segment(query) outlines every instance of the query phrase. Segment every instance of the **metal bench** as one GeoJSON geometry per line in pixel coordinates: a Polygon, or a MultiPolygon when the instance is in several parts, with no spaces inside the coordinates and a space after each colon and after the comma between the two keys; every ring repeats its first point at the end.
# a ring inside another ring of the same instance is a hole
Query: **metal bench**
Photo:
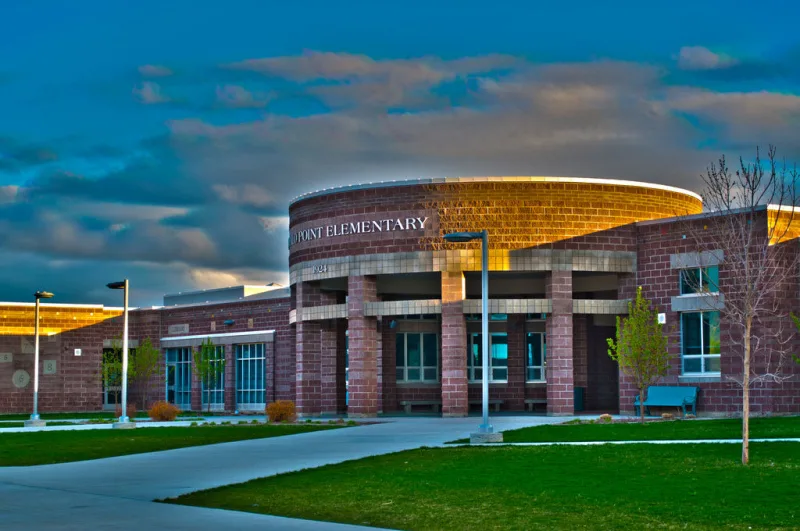
{"type": "Polygon", "coordinates": [[[404,408],[405,413],[410,414],[413,406],[431,406],[433,411],[438,413],[440,409],[442,401],[438,400],[403,400],[398,403],[404,408]]]}
{"type": "MultiPolygon", "coordinates": [[[[500,412],[500,406],[505,402],[501,399],[491,399],[488,401],[490,406],[492,406],[495,412],[500,412]]],[[[482,400],[470,400],[468,405],[482,405],[482,400]]]]}
{"type": "Polygon", "coordinates": [[[535,404],[540,404],[544,405],[548,404],[546,399],[534,399],[530,398],[532,399],[525,399],[524,401],[526,410],[533,412],[535,404]]]}
{"type": "MultiPolygon", "coordinates": [[[[650,386],[647,392],[647,397],[644,403],[646,415],[650,414],[649,407],[680,407],[685,417],[687,406],[691,408],[691,413],[696,415],[696,403],[699,390],[699,387],[677,386],[650,386]]],[[[636,415],[640,415],[639,396],[637,395],[634,400],[634,407],[636,415]]]]}

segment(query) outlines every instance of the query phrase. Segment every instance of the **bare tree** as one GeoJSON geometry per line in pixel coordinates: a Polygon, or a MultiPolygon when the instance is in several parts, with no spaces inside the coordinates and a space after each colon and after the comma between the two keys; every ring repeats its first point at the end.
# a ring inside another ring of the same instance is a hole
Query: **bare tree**
{"type": "Polygon", "coordinates": [[[720,327],[725,333],[725,353],[741,357],[741,366],[725,377],[742,388],[742,464],[749,463],[750,388],[778,383],[793,377],[787,369],[794,330],[787,302],[797,297],[796,281],[800,259],[796,238],[800,233],[800,211],[797,207],[797,168],[777,161],[775,148],[770,145],[767,161],[763,161],[758,150],[752,163],[739,159],[738,169],[732,171],[723,155],[717,164],[712,164],[702,178],[705,188],[702,194],[706,213],[687,221],[685,231],[691,238],[689,245],[698,250],[699,274],[682,279],[695,284],[696,292],[719,292],[714,296],[705,296],[698,300],[709,302],[708,309],[720,309],[720,327]],[[721,262],[719,281],[702,273],[710,258],[721,262]]]}

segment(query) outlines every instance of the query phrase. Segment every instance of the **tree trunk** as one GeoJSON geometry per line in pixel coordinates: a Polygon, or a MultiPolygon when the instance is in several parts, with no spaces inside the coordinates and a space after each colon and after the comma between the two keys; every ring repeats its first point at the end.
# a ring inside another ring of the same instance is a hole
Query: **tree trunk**
{"type": "Polygon", "coordinates": [[[747,465],[749,462],[749,426],[750,404],[750,380],[751,348],[751,340],[750,336],[752,324],[752,318],[748,316],[745,320],[744,353],[743,366],[743,378],[742,382],[743,388],[742,431],[742,464],[747,465]]]}
{"type": "Polygon", "coordinates": [[[640,388],[639,391],[640,413],[640,423],[643,424],[645,423],[645,407],[644,403],[645,399],[645,388],[640,388]]]}

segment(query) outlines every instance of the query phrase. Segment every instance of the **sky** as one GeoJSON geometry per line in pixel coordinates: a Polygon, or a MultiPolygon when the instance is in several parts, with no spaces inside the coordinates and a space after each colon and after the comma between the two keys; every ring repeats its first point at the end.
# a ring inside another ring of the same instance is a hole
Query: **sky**
{"type": "Polygon", "coordinates": [[[800,39],[796,31],[800,3],[782,1],[602,2],[349,1],[147,0],[5,0],[0,3],[0,301],[30,301],[35,290],[53,291],[58,302],[121,305],[121,295],[104,287],[110,281],[130,278],[132,306],[160,305],[164,293],[247,284],[288,283],[288,204],[302,193],[345,184],[440,176],[537,175],[613,178],[655,182],[702,192],[701,173],[721,156],[750,160],[758,148],[774,144],[787,162],[800,161],[800,39]]]}

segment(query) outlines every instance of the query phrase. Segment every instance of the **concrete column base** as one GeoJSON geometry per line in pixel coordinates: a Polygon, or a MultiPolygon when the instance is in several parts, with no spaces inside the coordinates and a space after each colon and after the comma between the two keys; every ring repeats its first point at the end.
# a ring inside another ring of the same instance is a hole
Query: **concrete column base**
{"type": "Polygon", "coordinates": [[[134,422],[116,422],[112,424],[112,429],[135,429],[136,427],[136,423],[134,422]]]}
{"type": "Polygon", "coordinates": [[[470,434],[470,443],[473,444],[494,443],[498,443],[503,442],[503,436],[502,432],[488,433],[481,432],[478,432],[470,434]]]}
{"type": "Polygon", "coordinates": [[[24,421],[24,427],[45,427],[46,425],[46,421],[39,419],[35,419],[37,420],[28,420],[24,421]]]}
{"type": "Polygon", "coordinates": [[[348,413],[346,417],[356,419],[373,418],[377,418],[377,413],[348,413]]]}
{"type": "Polygon", "coordinates": [[[462,413],[458,412],[460,413],[442,413],[442,417],[445,418],[464,418],[468,416],[467,412],[462,413]]]}

